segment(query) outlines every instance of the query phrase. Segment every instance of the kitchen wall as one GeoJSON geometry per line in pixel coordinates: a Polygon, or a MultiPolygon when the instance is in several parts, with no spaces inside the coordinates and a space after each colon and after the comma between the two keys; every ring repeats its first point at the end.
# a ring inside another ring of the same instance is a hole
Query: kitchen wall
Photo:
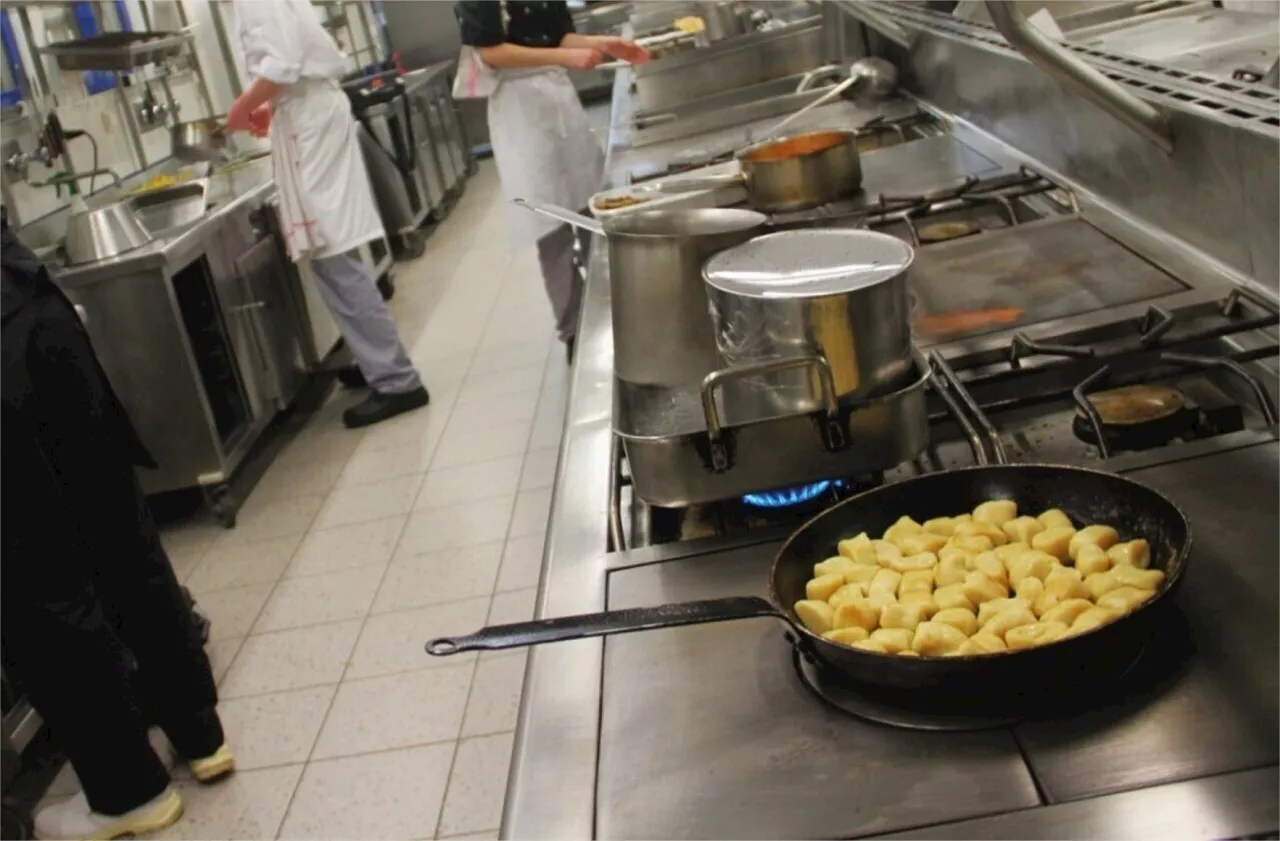
{"type": "MultiPolygon", "coordinates": [[[[123,178],[165,160],[171,154],[167,127],[145,129],[142,135],[144,157],[140,160],[129,138],[127,119],[115,89],[90,96],[85,90],[83,73],[60,71],[52,58],[35,56],[43,62],[64,128],[85,130],[93,134],[99,146],[99,166],[112,169],[123,178]]],[[[194,25],[193,46],[203,68],[214,115],[226,114],[244,75],[237,45],[234,15],[228,0],[181,0],[189,22],[194,25]],[[229,67],[220,46],[213,15],[222,15],[233,54],[233,67],[229,67]]],[[[52,188],[33,187],[5,172],[4,202],[20,226],[66,207],[66,192],[59,198],[52,188]]],[[[181,106],[180,119],[189,120],[209,115],[193,71],[188,70],[169,75],[170,90],[181,106]]],[[[40,44],[77,37],[60,25],[61,5],[52,5],[46,8],[28,7],[35,40],[40,44]]],[[[182,27],[177,0],[152,0],[146,3],[153,30],[172,31],[182,27]]],[[[3,127],[4,140],[17,139],[23,149],[34,149],[38,138],[28,120],[5,120],[3,127]]],[[[372,61],[362,26],[338,30],[338,40],[347,52],[361,51],[361,64],[372,61]]],[[[92,168],[94,151],[87,137],[69,142],[69,156],[78,172],[92,168]]],[[[142,0],[126,0],[133,29],[143,28],[142,0]]],[[[29,181],[43,181],[57,171],[33,162],[28,171],[29,181]]],[[[237,147],[250,151],[267,148],[266,142],[237,134],[237,147]]],[[[129,103],[137,103],[144,91],[140,83],[125,89],[129,103]]],[[[18,35],[25,68],[33,60],[18,35]]],[[[98,178],[95,187],[100,191],[110,185],[110,178],[98,178]]],[[[4,13],[9,14],[18,33],[16,14],[8,3],[4,13]]],[[[157,99],[164,99],[160,87],[153,83],[152,90],[157,99]]]]}

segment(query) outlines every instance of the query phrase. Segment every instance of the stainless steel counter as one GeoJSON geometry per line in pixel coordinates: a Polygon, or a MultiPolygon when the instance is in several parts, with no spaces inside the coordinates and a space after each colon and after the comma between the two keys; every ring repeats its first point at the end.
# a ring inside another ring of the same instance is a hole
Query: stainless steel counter
{"type": "MultiPolygon", "coordinates": [[[[1274,521],[1255,515],[1275,510],[1280,451],[1272,431],[1173,465],[1158,455],[1121,458],[1105,465],[1173,493],[1192,517],[1198,546],[1180,603],[1186,624],[1170,629],[1189,658],[1140,694],[1070,720],[1028,723],[987,733],[927,734],[888,730],[826,709],[795,679],[780,625],[758,620],[543,646],[530,651],[502,829],[505,838],[682,837],[858,837],[905,833],[902,837],[1238,837],[1277,829],[1276,585],[1274,521]]],[[[787,528],[607,554],[611,468],[612,347],[607,259],[601,246],[592,253],[537,607],[542,617],[761,590],[770,554],[787,528]]],[[[1169,256],[1159,265],[1204,282],[1185,294],[1160,284],[1171,296],[1208,302],[1231,282],[1220,268],[1169,256]]],[[[612,176],[661,163],[677,144],[611,152],[612,176]]],[[[1142,315],[1142,302],[1073,318],[1084,332],[1106,319],[1142,315]]],[[[1027,161],[994,144],[970,149],[1004,171],[1027,161]]],[[[854,110],[844,103],[811,116],[811,124],[831,125],[854,110]]],[[[630,109],[624,75],[615,87],[614,124],[630,109]]],[[[1144,255],[1152,245],[1116,221],[1133,251],[1144,255]]],[[[718,137],[689,138],[679,144],[722,142],[742,129],[724,129],[718,137]]]]}

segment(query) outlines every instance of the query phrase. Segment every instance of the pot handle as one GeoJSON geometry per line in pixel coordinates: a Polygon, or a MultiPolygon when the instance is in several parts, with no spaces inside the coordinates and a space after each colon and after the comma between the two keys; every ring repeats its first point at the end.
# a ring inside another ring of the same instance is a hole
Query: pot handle
{"type": "Polygon", "coordinates": [[[829,449],[840,449],[846,445],[846,437],[839,423],[839,409],[833,375],[829,364],[824,357],[809,355],[747,364],[713,372],[705,377],[701,386],[701,396],[711,453],[713,469],[719,472],[729,469],[728,454],[722,443],[723,430],[715,400],[716,389],[728,380],[811,367],[817,370],[825,411],[827,416],[824,428],[825,443],[829,449]]]}
{"type": "Polygon", "coordinates": [[[730,597],[657,606],[583,614],[487,627],[466,636],[435,638],[426,643],[427,654],[442,657],[473,650],[499,650],[616,634],[758,617],[782,617],[781,613],[767,600],[757,597],[730,597]]]}

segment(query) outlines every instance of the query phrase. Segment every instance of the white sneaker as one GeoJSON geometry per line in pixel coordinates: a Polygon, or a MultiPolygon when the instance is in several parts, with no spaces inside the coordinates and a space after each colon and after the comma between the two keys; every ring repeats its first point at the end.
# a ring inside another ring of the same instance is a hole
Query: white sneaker
{"type": "Polygon", "coordinates": [[[183,803],[177,791],[169,786],[155,799],[123,815],[111,816],[93,812],[83,792],[63,802],[46,808],[37,813],[34,821],[36,838],[46,841],[108,841],[127,835],[135,835],[167,828],[179,820],[183,812],[183,803]]]}

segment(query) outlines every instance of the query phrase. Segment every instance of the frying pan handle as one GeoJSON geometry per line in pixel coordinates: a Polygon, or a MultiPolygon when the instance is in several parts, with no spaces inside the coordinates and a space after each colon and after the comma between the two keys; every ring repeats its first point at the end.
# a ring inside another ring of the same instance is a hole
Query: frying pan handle
{"type": "Polygon", "coordinates": [[[833,374],[826,358],[810,355],[746,364],[713,372],[705,377],[701,386],[701,396],[711,453],[713,469],[719,472],[729,468],[728,455],[722,443],[723,428],[715,400],[716,389],[727,381],[750,376],[757,376],[804,368],[815,368],[818,375],[827,422],[825,430],[826,444],[830,449],[839,449],[846,444],[844,433],[838,422],[839,411],[833,374]]]}
{"type": "Polygon", "coordinates": [[[616,634],[767,616],[780,617],[780,613],[769,601],[758,597],[730,597],[658,606],[583,614],[487,627],[469,635],[432,639],[426,645],[427,654],[442,657],[473,650],[499,650],[616,634]]]}
{"type": "Polygon", "coordinates": [[[647,188],[661,193],[676,194],[705,191],[745,185],[744,175],[740,173],[684,177],[648,184],[647,188]]]}

